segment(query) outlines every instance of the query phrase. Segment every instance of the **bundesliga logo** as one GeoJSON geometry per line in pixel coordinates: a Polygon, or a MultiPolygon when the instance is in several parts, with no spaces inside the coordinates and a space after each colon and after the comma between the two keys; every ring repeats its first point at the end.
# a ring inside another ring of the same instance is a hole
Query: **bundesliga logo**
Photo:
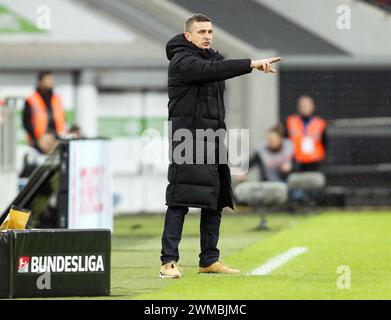
{"type": "Polygon", "coordinates": [[[59,273],[92,272],[104,272],[103,255],[91,255],[89,256],[35,256],[27,257],[25,256],[19,257],[18,268],[18,273],[46,273],[44,272],[59,273]]]}
{"type": "Polygon", "coordinates": [[[19,258],[18,263],[18,273],[28,273],[29,271],[30,257],[23,256],[19,258]]]}

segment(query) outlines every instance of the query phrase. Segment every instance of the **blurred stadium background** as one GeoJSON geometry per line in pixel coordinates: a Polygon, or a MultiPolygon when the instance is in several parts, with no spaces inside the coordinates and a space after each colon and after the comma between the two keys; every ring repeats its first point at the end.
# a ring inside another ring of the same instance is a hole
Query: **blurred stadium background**
{"type": "MultiPolygon", "coordinates": [[[[167,95],[166,82],[168,61],[165,52],[165,44],[173,35],[182,31],[184,20],[194,12],[202,12],[212,17],[215,29],[215,46],[228,58],[282,56],[283,60],[275,77],[267,77],[253,73],[227,82],[226,99],[228,128],[250,128],[250,153],[255,150],[269,128],[295,111],[297,98],[304,93],[314,96],[319,115],[327,120],[329,148],[323,170],[327,180],[327,187],[319,204],[328,207],[391,207],[391,40],[391,3],[386,0],[315,0],[273,0],[214,0],[202,1],[180,0],[47,0],[45,4],[50,11],[50,30],[41,30],[36,24],[42,4],[41,0],[0,0],[0,98],[7,107],[0,107],[0,212],[4,210],[18,194],[18,177],[22,169],[24,156],[28,152],[21,120],[24,100],[34,90],[38,71],[48,69],[54,71],[56,92],[62,96],[69,126],[78,123],[86,137],[106,137],[112,140],[112,156],[113,192],[117,197],[114,208],[115,214],[149,213],[164,212],[167,163],[144,164],[139,153],[145,142],[141,134],[148,128],[156,129],[163,134],[167,111],[167,95]],[[338,14],[335,9],[346,4],[352,13],[351,29],[341,31],[336,25],[338,14]]],[[[136,217],[130,228],[137,230],[139,223],[136,217]]],[[[124,239],[119,236],[115,245],[121,247],[124,239]]],[[[159,228],[153,240],[158,241],[159,228]]]]}
{"type": "MultiPolygon", "coordinates": [[[[219,0],[194,2],[184,0],[162,1],[89,0],[77,1],[51,0],[47,2],[51,15],[51,30],[39,30],[36,25],[40,0],[20,1],[2,0],[0,10],[1,71],[0,92],[2,99],[14,99],[17,127],[17,156],[13,159],[2,159],[1,186],[14,186],[1,195],[1,207],[5,206],[16,194],[16,175],[21,171],[25,140],[21,122],[22,101],[35,87],[37,70],[50,69],[55,72],[57,91],[63,98],[69,124],[78,123],[87,137],[102,136],[113,138],[114,192],[121,196],[115,212],[124,213],[145,211],[152,212],[164,210],[164,189],[166,185],[166,165],[146,165],[141,162],[138,151],[142,145],[141,133],[147,128],[163,129],[163,122],[166,117],[166,70],[165,43],[172,35],[181,31],[183,21],[194,11],[205,12],[213,17],[216,30],[215,46],[228,57],[259,57],[277,53],[284,57],[278,77],[262,77],[254,74],[229,81],[227,90],[228,124],[230,128],[249,128],[251,152],[269,127],[295,110],[297,97],[303,93],[312,94],[317,104],[318,113],[328,121],[330,145],[325,169],[328,185],[329,205],[390,205],[391,143],[389,127],[391,119],[391,72],[389,31],[391,24],[388,1],[360,1],[317,1],[314,9],[308,8],[306,0],[288,1],[239,0],[230,2],[219,0]],[[347,3],[351,8],[352,26],[350,30],[339,30],[336,26],[336,7],[347,3]]],[[[1,148],[12,148],[12,141],[2,143],[1,148]]]]}

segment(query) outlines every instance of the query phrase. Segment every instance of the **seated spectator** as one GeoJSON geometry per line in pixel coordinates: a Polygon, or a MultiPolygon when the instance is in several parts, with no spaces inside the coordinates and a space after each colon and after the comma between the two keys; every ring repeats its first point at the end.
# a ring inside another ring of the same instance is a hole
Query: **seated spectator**
{"type": "Polygon", "coordinates": [[[249,163],[249,168],[256,166],[258,166],[260,173],[260,180],[264,181],[285,182],[288,175],[292,169],[292,164],[293,150],[292,143],[287,139],[283,138],[280,130],[276,127],[271,129],[268,131],[266,141],[261,143],[259,148],[251,157],[249,163]]]}
{"type": "Polygon", "coordinates": [[[69,137],[75,139],[79,138],[83,138],[85,137],[81,130],[80,126],[76,125],[78,124],[73,124],[69,130],[69,137]]]}
{"type": "Polygon", "coordinates": [[[56,138],[53,134],[49,133],[44,133],[36,142],[37,149],[30,145],[26,150],[26,152],[24,155],[23,165],[22,170],[19,176],[19,189],[21,190],[26,184],[30,176],[34,171],[38,167],[44,164],[46,160],[48,155],[53,151],[55,147],[57,142],[56,138]]]}

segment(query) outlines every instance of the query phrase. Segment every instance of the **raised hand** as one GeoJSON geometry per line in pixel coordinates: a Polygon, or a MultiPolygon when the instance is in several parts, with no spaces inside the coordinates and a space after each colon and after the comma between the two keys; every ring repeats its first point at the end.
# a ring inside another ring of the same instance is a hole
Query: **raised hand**
{"type": "Polygon", "coordinates": [[[252,60],[251,63],[251,68],[255,68],[266,73],[276,73],[276,71],[271,65],[274,63],[281,61],[281,57],[274,57],[265,59],[257,60],[252,60]]]}

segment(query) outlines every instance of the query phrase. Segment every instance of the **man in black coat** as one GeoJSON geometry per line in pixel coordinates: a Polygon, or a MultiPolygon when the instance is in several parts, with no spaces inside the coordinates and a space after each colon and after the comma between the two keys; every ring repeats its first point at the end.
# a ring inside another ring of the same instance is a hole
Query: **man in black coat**
{"type": "Polygon", "coordinates": [[[218,52],[211,49],[213,34],[211,19],[201,14],[195,14],[186,21],[184,33],[175,36],[167,44],[166,49],[167,57],[170,62],[168,72],[168,89],[169,101],[168,105],[170,134],[170,163],[168,171],[168,184],[166,192],[166,203],[167,207],[162,242],[160,278],[178,278],[182,276],[177,264],[179,257],[178,246],[181,239],[184,218],[190,207],[201,208],[200,235],[199,273],[236,273],[240,271],[228,267],[219,261],[219,251],[217,247],[222,209],[227,206],[234,209],[230,170],[226,158],[227,151],[220,133],[225,131],[224,80],[250,73],[254,68],[267,73],[276,71],[270,65],[280,60],[280,57],[260,60],[241,59],[225,60],[218,52]],[[199,132],[206,132],[207,138],[198,135],[199,132]],[[212,134],[212,141],[208,138],[212,134]]]}

